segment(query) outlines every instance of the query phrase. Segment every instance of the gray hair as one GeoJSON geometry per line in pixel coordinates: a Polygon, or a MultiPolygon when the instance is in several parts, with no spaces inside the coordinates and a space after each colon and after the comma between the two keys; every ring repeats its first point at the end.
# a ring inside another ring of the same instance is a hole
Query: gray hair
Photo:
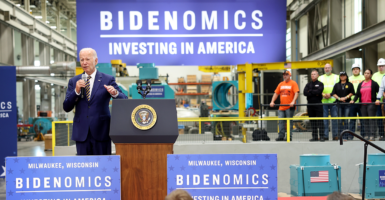
{"type": "Polygon", "coordinates": [[[310,72],[317,72],[318,75],[319,73],[320,72],[316,69],[314,69],[310,72]]]}
{"type": "Polygon", "coordinates": [[[165,197],[165,200],[193,200],[192,196],[186,191],[181,189],[177,189],[177,190],[172,191],[170,194],[165,197]]]}
{"type": "Polygon", "coordinates": [[[97,58],[98,58],[97,55],[96,51],[94,49],[90,48],[84,48],[80,50],[79,54],[79,56],[81,52],[84,51],[90,51],[92,54],[94,59],[97,58]]]}

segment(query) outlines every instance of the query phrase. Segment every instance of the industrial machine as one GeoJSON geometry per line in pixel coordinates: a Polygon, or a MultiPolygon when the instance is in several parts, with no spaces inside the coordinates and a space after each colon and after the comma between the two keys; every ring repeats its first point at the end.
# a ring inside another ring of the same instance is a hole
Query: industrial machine
{"type": "MultiPolygon", "coordinates": [[[[384,199],[385,197],[385,154],[368,154],[368,161],[366,167],[366,174],[365,199],[384,199]]],[[[363,167],[363,163],[359,164],[359,176],[358,180],[360,187],[360,192],[359,192],[362,196],[363,174],[364,170],[363,167]]]]}
{"type": "Polygon", "coordinates": [[[32,117],[28,119],[28,123],[32,125],[32,127],[30,127],[29,132],[30,134],[34,135],[35,139],[35,140],[39,141],[44,140],[43,136],[48,133],[52,133],[52,121],[54,121],[54,118],[46,117],[42,117],[32,118],[32,117]]]}
{"type": "Polygon", "coordinates": [[[326,196],[336,191],[341,191],[341,167],[337,165],[330,163],[330,155],[310,155],[308,154],[300,156],[300,165],[290,165],[290,175],[291,195],[296,196],[326,196]]]}
{"type": "Polygon", "coordinates": [[[137,67],[139,70],[139,80],[132,84],[129,89],[129,96],[135,99],[149,98],[154,99],[174,99],[175,95],[173,90],[171,88],[167,83],[163,81],[159,81],[158,67],[156,68],[154,63],[137,63],[137,67]],[[145,81],[145,83],[142,82],[145,81]]]}
{"type": "Polygon", "coordinates": [[[216,81],[212,83],[212,93],[213,111],[226,110],[238,110],[238,103],[236,94],[238,93],[238,81],[216,81]]]}

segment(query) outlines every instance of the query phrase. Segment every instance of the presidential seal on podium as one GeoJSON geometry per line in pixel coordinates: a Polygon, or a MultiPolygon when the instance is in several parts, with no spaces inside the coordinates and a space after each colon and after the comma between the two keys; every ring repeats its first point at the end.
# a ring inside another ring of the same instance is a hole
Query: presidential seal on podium
{"type": "Polygon", "coordinates": [[[152,128],[155,124],[157,120],[157,115],[155,111],[152,107],[148,105],[143,104],[138,106],[133,110],[131,117],[132,122],[135,127],[141,130],[148,130],[152,128]]]}

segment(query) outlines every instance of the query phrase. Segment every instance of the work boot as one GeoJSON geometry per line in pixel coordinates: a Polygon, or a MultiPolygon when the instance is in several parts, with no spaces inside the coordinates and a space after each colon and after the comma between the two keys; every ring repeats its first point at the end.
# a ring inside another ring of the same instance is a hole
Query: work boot
{"type": "Polygon", "coordinates": [[[284,141],[284,138],[283,137],[279,137],[274,140],[278,141],[284,141]]]}
{"type": "Polygon", "coordinates": [[[325,142],[325,138],[321,136],[320,139],[321,142],[325,142]]]}
{"type": "Polygon", "coordinates": [[[319,141],[318,140],[318,138],[313,138],[308,140],[311,142],[319,141]]]}

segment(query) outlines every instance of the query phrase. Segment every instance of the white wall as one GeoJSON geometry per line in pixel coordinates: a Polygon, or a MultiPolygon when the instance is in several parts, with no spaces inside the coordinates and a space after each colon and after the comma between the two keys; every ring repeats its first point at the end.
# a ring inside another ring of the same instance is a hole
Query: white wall
{"type": "MultiPolygon", "coordinates": [[[[214,74],[212,73],[205,73],[198,70],[198,66],[157,66],[157,67],[159,71],[159,76],[164,76],[169,75],[169,83],[177,83],[178,81],[177,79],[180,77],[184,77],[186,81],[188,75],[196,75],[197,77],[197,81],[200,82],[202,74],[214,74]]],[[[130,76],[139,76],[139,69],[135,66],[128,66],[127,69],[130,76]]],[[[227,76],[231,81],[231,73],[220,73],[221,77],[227,76]]]]}
{"type": "Polygon", "coordinates": [[[302,57],[306,57],[308,54],[308,21],[308,17],[309,16],[305,15],[304,16],[300,18],[299,23],[299,53],[302,53],[302,57]]]}

